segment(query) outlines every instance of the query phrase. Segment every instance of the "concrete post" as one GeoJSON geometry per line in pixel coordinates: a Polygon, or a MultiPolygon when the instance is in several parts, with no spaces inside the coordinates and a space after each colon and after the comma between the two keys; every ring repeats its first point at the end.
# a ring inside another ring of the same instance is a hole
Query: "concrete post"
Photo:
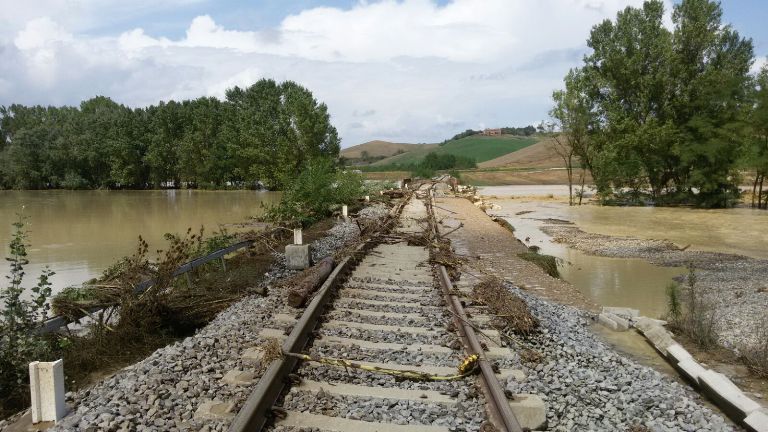
{"type": "Polygon", "coordinates": [[[60,359],[54,362],[40,362],[36,361],[29,364],[30,377],[32,424],[42,422],[57,421],[63,418],[66,414],[67,409],[65,401],[64,372],[63,374],[63,360],[60,359]]]}
{"type": "Polygon", "coordinates": [[[348,207],[347,205],[343,205],[342,208],[342,215],[344,219],[347,219],[348,217],[348,207]]]}
{"type": "Polygon", "coordinates": [[[294,243],[295,245],[299,245],[303,244],[302,228],[296,228],[293,230],[294,238],[294,243]]]}
{"type": "Polygon", "coordinates": [[[369,202],[370,200],[370,196],[366,195],[365,198],[364,196],[365,202],[369,202]]]}

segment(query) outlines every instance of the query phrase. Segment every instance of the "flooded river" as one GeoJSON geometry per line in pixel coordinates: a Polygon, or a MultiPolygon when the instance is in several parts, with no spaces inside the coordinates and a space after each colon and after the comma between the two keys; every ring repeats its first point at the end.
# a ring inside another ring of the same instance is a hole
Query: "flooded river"
{"type": "Polygon", "coordinates": [[[547,218],[569,220],[586,232],[617,236],[627,236],[645,239],[667,239],[681,246],[690,245],[690,249],[733,253],[768,260],[768,212],[748,209],[704,210],[677,208],[628,207],[603,207],[592,205],[569,207],[563,197],[567,197],[567,189],[561,186],[544,190],[531,187],[504,186],[481,188],[481,194],[499,197],[491,200],[503,208],[492,212],[506,218],[516,229],[516,235],[522,240],[529,238],[526,244],[539,246],[543,253],[561,258],[559,267],[563,278],[599,304],[633,307],[650,316],[661,316],[666,310],[665,286],[676,276],[683,273],[686,269],[655,266],[644,260],[590,256],[561,244],[552,243],[550,238],[539,229],[547,218]],[[544,194],[543,198],[531,197],[544,194]]]}
{"type": "MultiPolygon", "coordinates": [[[[150,243],[150,252],[164,247],[163,233],[184,233],[189,227],[196,231],[203,225],[208,233],[218,229],[220,224],[239,223],[262,212],[261,204],[276,203],[279,199],[279,193],[254,191],[208,191],[170,190],[166,191],[0,191],[0,242],[3,248],[3,256],[7,256],[9,239],[12,233],[11,225],[17,218],[16,214],[21,212],[28,217],[29,242],[26,286],[32,285],[43,266],[48,266],[57,273],[52,279],[55,291],[100,275],[103,270],[120,258],[133,252],[140,234],[150,243]]],[[[1,283],[5,283],[8,267],[3,263],[0,271],[1,283]]]]}

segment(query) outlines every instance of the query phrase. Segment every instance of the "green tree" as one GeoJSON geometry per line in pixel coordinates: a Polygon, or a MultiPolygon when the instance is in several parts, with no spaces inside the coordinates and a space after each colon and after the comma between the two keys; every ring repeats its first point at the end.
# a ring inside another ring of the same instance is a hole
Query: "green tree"
{"type": "Polygon", "coordinates": [[[49,307],[47,301],[51,293],[50,276],[54,274],[47,269],[43,271],[36,285],[31,288],[31,300],[25,299],[26,289],[22,286],[25,273],[23,268],[28,264],[26,248],[27,233],[24,218],[20,215],[18,220],[13,224],[14,233],[9,245],[10,255],[6,259],[10,265],[10,272],[8,276],[8,285],[0,291],[0,299],[2,306],[0,313],[0,399],[3,408],[23,407],[28,400],[26,395],[28,387],[28,363],[33,360],[45,360],[51,349],[45,339],[33,332],[45,320],[49,307]]]}
{"type": "Polygon", "coordinates": [[[589,99],[584,90],[585,83],[582,71],[577,68],[569,72],[565,79],[566,90],[558,90],[553,93],[553,98],[555,105],[549,113],[554,122],[553,127],[556,131],[552,136],[553,143],[552,148],[563,160],[566,168],[569,190],[569,205],[574,205],[573,190],[573,174],[574,164],[578,162],[581,167],[579,201],[580,205],[583,192],[586,168],[591,166],[592,157],[589,136],[591,128],[594,122],[589,99]]]}
{"type": "Polygon", "coordinates": [[[681,131],[678,149],[684,173],[691,188],[697,188],[696,201],[700,204],[709,207],[722,207],[730,205],[731,201],[738,197],[738,174],[735,170],[740,148],[746,138],[745,118],[751,105],[749,70],[753,61],[753,48],[751,40],[742,38],[731,26],[722,22],[722,10],[719,2],[708,0],[686,0],[675,6],[673,14],[674,29],[673,72],[677,97],[674,101],[675,120],[681,131]]]}
{"type": "Polygon", "coordinates": [[[754,109],[750,112],[749,122],[751,129],[750,137],[745,143],[745,150],[743,156],[743,166],[754,172],[751,206],[757,208],[768,209],[768,193],[764,194],[763,188],[768,169],[768,64],[761,69],[755,81],[755,98],[754,109]]]}
{"type": "Polygon", "coordinates": [[[593,51],[584,58],[584,65],[566,78],[566,91],[556,95],[554,114],[560,116],[568,96],[568,85],[574,85],[573,75],[579,76],[582,84],[578,92],[594,121],[587,134],[589,151],[577,152],[582,162],[590,171],[601,194],[629,191],[638,198],[647,191],[656,203],[685,199],[706,207],[727,206],[737,195],[736,186],[738,178],[735,168],[748,131],[746,120],[750,107],[750,83],[749,70],[752,60],[752,43],[721,22],[722,11],[718,2],[707,0],[684,0],[673,7],[674,30],[670,31],[663,25],[664,7],[660,0],[648,0],[639,8],[629,7],[618,13],[615,21],[606,20],[593,28],[587,43],[593,51]]]}

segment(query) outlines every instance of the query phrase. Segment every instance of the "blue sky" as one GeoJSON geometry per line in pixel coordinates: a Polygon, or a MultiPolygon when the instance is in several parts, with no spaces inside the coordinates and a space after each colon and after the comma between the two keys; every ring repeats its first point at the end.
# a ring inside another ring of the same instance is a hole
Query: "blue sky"
{"type": "MultiPolygon", "coordinates": [[[[291,79],[311,89],[318,99],[327,103],[345,147],[376,138],[404,142],[435,142],[464,129],[536,123],[546,118],[552,90],[559,87],[567,70],[579,64],[590,27],[628,5],[639,6],[642,0],[258,0],[38,0],[22,3],[12,0],[0,0],[0,104],[73,104],[99,94],[132,106],[142,106],[162,100],[222,95],[227,87],[249,84],[261,78],[291,79]]],[[[768,52],[768,5],[758,0],[724,0],[724,20],[755,41],[756,55],[762,60],[768,52]]]]}

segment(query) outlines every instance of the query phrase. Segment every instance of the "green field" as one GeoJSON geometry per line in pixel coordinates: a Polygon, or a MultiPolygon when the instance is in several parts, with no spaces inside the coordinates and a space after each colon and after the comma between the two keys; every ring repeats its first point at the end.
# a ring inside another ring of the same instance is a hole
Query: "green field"
{"type": "Polygon", "coordinates": [[[445,153],[472,158],[478,163],[493,159],[529,146],[537,142],[539,138],[529,137],[505,136],[490,137],[484,136],[472,136],[449,142],[437,148],[419,149],[413,150],[406,153],[397,155],[375,162],[371,166],[381,166],[395,164],[405,165],[418,163],[429,153],[433,151],[440,154],[445,153]]]}

